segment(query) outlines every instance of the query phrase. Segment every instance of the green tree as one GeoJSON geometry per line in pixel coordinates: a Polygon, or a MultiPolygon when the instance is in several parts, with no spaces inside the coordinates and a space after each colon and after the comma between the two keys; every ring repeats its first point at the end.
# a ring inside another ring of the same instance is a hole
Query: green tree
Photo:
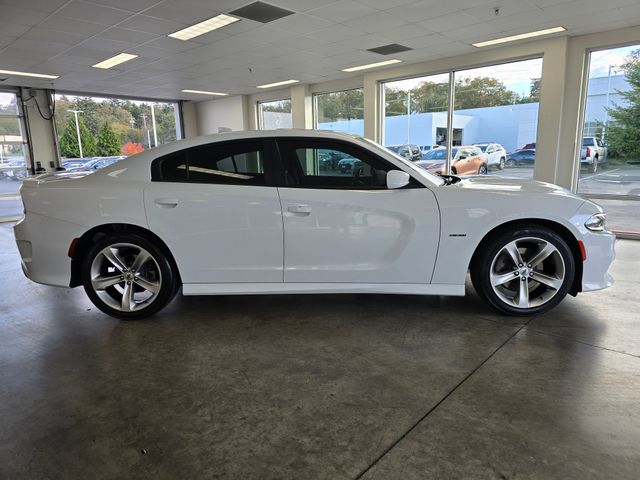
{"type": "Polygon", "coordinates": [[[606,139],[611,155],[635,160],[640,159],[640,49],[631,52],[622,67],[625,77],[631,88],[626,91],[616,91],[625,101],[625,105],[617,105],[607,110],[611,118],[606,135],[606,139]]]}
{"type": "Polygon", "coordinates": [[[120,154],[120,141],[111,127],[108,123],[104,123],[99,132],[97,142],[97,156],[115,156],[120,154]]]}
{"type": "MultiPolygon", "coordinates": [[[[78,143],[78,139],[75,122],[75,120],[72,116],[68,121],[63,134],[60,139],[59,145],[62,157],[71,158],[80,157],[80,151],[78,143]]],[[[78,119],[78,125],[80,133],[80,137],[82,144],[82,152],[84,157],[96,156],[96,145],[94,137],[89,131],[81,116],[78,119]]]]}
{"type": "Polygon", "coordinates": [[[317,96],[317,100],[318,122],[321,123],[334,121],[338,119],[344,119],[348,120],[364,118],[364,94],[362,89],[354,89],[352,90],[334,92],[317,96]]]}

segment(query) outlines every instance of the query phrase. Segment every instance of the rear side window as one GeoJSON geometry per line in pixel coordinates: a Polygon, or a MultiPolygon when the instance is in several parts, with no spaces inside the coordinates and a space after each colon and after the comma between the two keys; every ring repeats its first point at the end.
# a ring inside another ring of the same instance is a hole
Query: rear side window
{"type": "Polygon", "coordinates": [[[152,180],[156,181],[246,185],[266,185],[264,169],[264,150],[261,140],[251,142],[240,142],[224,144],[212,144],[196,147],[171,154],[154,161],[152,168],[152,180]]]}

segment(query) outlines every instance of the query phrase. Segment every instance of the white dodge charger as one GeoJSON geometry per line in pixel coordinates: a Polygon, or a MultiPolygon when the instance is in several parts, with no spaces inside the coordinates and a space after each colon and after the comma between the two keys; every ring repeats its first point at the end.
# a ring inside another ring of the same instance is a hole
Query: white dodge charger
{"type": "Polygon", "coordinates": [[[614,282],[607,271],[614,257],[614,235],[606,229],[604,211],[597,205],[552,184],[487,177],[435,177],[369,140],[344,134],[299,130],[225,133],[176,142],[137,155],[90,174],[46,174],[26,180],[21,191],[25,213],[14,229],[25,275],[38,283],[66,287],[83,286],[92,302],[105,313],[127,320],[153,315],[169,303],[181,287],[184,295],[306,293],[339,293],[343,292],[442,295],[464,295],[467,272],[480,296],[499,311],[514,315],[536,314],[554,307],[566,295],[606,288],[614,282]],[[352,159],[353,169],[344,173],[326,158],[352,159]]]}

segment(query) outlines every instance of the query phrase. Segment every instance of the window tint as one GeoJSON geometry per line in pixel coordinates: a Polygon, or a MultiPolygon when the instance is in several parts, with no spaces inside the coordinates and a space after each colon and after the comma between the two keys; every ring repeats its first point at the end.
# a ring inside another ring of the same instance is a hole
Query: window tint
{"type": "Polygon", "coordinates": [[[155,161],[153,180],[175,182],[251,185],[265,185],[264,160],[262,142],[243,142],[228,144],[212,144],[181,151],[161,158],[155,161]]]}
{"type": "Polygon", "coordinates": [[[308,141],[278,141],[285,165],[286,182],[287,186],[317,188],[369,189],[386,188],[386,173],[394,167],[383,160],[351,146],[344,146],[326,142],[308,141]]]}
{"type": "Polygon", "coordinates": [[[594,146],[594,139],[592,138],[584,138],[583,141],[583,146],[594,146]]]}

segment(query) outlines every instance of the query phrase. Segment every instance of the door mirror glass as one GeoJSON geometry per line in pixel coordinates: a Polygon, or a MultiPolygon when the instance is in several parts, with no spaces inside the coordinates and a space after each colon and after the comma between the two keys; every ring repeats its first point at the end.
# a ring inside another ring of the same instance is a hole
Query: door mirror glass
{"type": "Polygon", "coordinates": [[[398,170],[390,170],[387,174],[386,178],[387,188],[390,189],[396,189],[401,188],[409,184],[410,179],[410,175],[405,172],[398,170]]]}

